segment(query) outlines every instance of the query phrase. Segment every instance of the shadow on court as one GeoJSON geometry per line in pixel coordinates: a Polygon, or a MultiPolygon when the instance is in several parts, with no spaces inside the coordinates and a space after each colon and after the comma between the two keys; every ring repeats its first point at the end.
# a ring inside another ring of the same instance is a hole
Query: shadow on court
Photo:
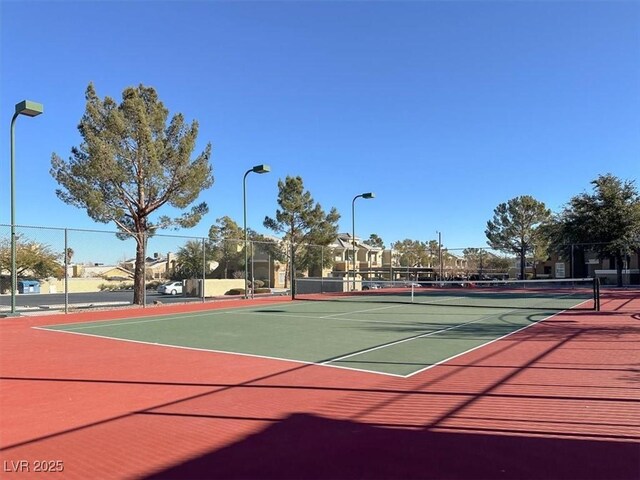
{"type": "Polygon", "coordinates": [[[379,427],[303,414],[295,414],[241,441],[148,477],[154,479],[225,478],[296,479],[417,478],[496,479],[637,479],[640,472],[640,446],[636,443],[606,441],[440,432],[379,427]]]}

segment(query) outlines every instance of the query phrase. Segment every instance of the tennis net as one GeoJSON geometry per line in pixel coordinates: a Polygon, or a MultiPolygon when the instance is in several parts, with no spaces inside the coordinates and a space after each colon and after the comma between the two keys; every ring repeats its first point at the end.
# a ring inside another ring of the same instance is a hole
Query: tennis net
{"type": "Polygon", "coordinates": [[[551,309],[555,310],[580,309],[599,310],[599,282],[594,278],[571,279],[515,280],[492,280],[470,281],[466,280],[417,282],[408,281],[364,280],[325,278],[297,278],[296,282],[295,295],[296,300],[401,303],[447,306],[523,309],[551,309]]]}

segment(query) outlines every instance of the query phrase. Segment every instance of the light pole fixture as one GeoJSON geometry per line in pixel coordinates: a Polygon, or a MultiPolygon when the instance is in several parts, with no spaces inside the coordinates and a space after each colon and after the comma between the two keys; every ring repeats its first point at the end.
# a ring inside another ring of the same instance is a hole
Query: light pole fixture
{"type": "Polygon", "coordinates": [[[43,113],[43,105],[39,103],[27,100],[23,101],[15,105],[15,112],[11,120],[10,137],[10,201],[11,217],[10,221],[11,227],[11,316],[16,315],[16,296],[17,280],[16,257],[15,211],[15,122],[19,115],[34,117],[43,113]]]}
{"type": "Polygon", "coordinates": [[[247,220],[246,195],[246,178],[251,173],[255,173],[262,174],[270,172],[270,166],[265,164],[261,164],[253,167],[245,172],[243,179],[243,218],[244,240],[245,262],[244,270],[245,274],[245,292],[244,299],[248,298],[248,243],[247,220]]]}
{"type": "Polygon", "coordinates": [[[356,278],[356,254],[355,231],[355,203],[356,199],[360,198],[369,199],[375,198],[375,194],[371,192],[355,195],[352,201],[352,248],[353,248],[352,252],[353,258],[352,257],[353,265],[353,279],[352,290],[355,290],[356,278]]]}

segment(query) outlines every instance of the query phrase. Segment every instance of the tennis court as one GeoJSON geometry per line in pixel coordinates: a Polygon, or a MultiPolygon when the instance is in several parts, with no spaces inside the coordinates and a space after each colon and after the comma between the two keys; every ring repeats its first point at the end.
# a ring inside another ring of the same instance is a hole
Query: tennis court
{"type": "Polygon", "coordinates": [[[640,291],[604,291],[601,312],[594,309],[596,299],[588,286],[548,285],[545,289],[511,285],[382,288],[371,292],[336,291],[337,285],[299,285],[296,302],[286,298],[262,298],[13,318],[0,322],[0,407],[9,414],[0,417],[0,459],[6,472],[39,479],[36,467],[54,467],[57,478],[503,478],[638,479],[640,411],[638,381],[640,291]]]}
{"type": "Polygon", "coordinates": [[[568,282],[513,282],[481,288],[454,288],[449,283],[435,289],[400,286],[395,285],[378,291],[336,292],[337,288],[344,289],[345,282],[322,282],[322,287],[328,287],[329,293],[319,289],[309,294],[310,286],[301,280],[298,301],[274,306],[261,306],[109,321],[49,326],[45,329],[69,333],[102,337],[172,347],[231,353],[287,360],[401,376],[409,376],[520,330],[568,309],[577,308],[589,309],[595,306],[593,280],[575,281],[568,282]]]}

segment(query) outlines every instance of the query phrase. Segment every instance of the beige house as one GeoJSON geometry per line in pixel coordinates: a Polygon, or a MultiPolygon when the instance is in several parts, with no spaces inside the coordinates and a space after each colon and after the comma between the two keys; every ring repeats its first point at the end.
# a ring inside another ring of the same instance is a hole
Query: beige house
{"type": "MultiPolygon", "coordinates": [[[[275,247],[271,244],[263,244],[256,242],[251,244],[253,248],[249,266],[248,278],[262,282],[264,288],[283,288],[288,284],[286,278],[288,272],[288,268],[287,264],[279,261],[271,254],[269,249],[275,247]]],[[[273,237],[266,237],[274,242],[275,245],[279,245],[280,239],[273,237]]],[[[244,246],[239,244],[238,251],[244,246]]],[[[285,246],[280,248],[287,248],[285,246]]]]}
{"type": "MultiPolygon", "coordinates": [[[[441,271],[436,258],[428,265],[400,266],[400,254],[394,250],[367,245],[358,237],[353,238],[349,233],[340,233],[330,245],[323,247],[306,246],[307,250],[317,248],[317,268],[297,273],[309,277],[319,277],[350,278],[355,267],[356,276],[361,279],[417,280],[435,280],[441,271]],[[327,266],[320,267],[320,257],[327,266]]],[[[616,284],[616,264],[613,258],[598,259],[596,253],[587,250],[578,252],[570,260],[554,255],[546,260],[527,264],[527,278],[573,278],[600,277],[605,284],[616,284]]],[[[286,258],[287,246],[273,236],[274,243],[281,246],[282,252],[274,252],[272,243],[262,248],[257,242],[250,257],[248,278],[261,281],[263,286],[269,288],[280,288],[289,287],[290,266],[286,260],[280,261],[276,258],[286,258]]],[[[71,282],[97,283],[104,282],[132,282],[135,259],[130,259],[119,265],[69,265],[68,275],[71,282]]],[[[478,267],[470,264],[464,256],[443,249],[442,275],[446,280],[475,273],[478,267]]],[[[177,265],[176,256],[171,253],[161,255],[157,253],[147,258],[146,264],[147,278],[162,280],[169,278],[177,265]]],[[[625,285],[640,285],[640,254],[636,253],[623,260],[623,281],[625,285]]],[[[517,278],[519,267],[518,260],[514,258],[508,273],[510,278],[517,278]]],[[[214,261],[210,267],[210,271],[217,266],[214,261]]],[[[493,274],[485,267],[484,273],[493,274]]]]}
{"type": "Polygon", "coordinates": [[[102,265],[98,264],[90,265],[75,264],[70,266],[70,278],[102,278],[108,280],[133,280],[133,272],[123,267],[111,265],[102,265]]]}
{"type": "Polygon", "coordinates": [[[344,277],[349,272],[354,272],[354,266],[356,273],[363,276],[368,276],[385,269],[385,259],[388,267],[391,263],[392,257],[391,252],[379,247],[374,247],[366,244],[358,237],[353,237],[348,233],[342,233],[337,236],[335,241],[327,247],[333,258],[333,266],[330,268],[323,268],[322,277],[344,277]]]}
{"type": "MultiPolygon", "coordinates": [[[[165,257],[158,253],[154,253],[153,256],[146,258],[145,263],[146,277],[157,280],[169,279],[177,264],[176,255],[171,252],[168,252],[165,257]]],[[[124,261],[122,264],[123,267],[133,272],[135,267],[135,257],[124,261]]]]}
{"type": "MultiPolygon", "coordinates": [[[[326,246],[306,246],[309,250],[318,249],[315,253],[318,260],[318,266],[323,262],[330,265],[303,272],[296,272],[309,277],[332,277],[345,278],[353,269],[353,255],[355,246],[356,270],[360,276],[374,276],[384,269],[389,270],[390,265],[397,263],[397,257],[392,255],[391,251],[377,247],[373,247],[363,243],[360,238],[356,237],[354,245],[348,233],[338,234],[334,242],[326,246]]],[[[273,288],[282,288],[288,284],[289,265],[274,258],[269,253],[267,249],[262,249],[257,246],[254,250],[249,267],[249,277],[261,281],[267,286],[273,288]]],[[[288,246],[282,245],[283,250],[288,250],[288,246]]],[[[274,237],[273,241],[280,241],[274,237]]]]}

